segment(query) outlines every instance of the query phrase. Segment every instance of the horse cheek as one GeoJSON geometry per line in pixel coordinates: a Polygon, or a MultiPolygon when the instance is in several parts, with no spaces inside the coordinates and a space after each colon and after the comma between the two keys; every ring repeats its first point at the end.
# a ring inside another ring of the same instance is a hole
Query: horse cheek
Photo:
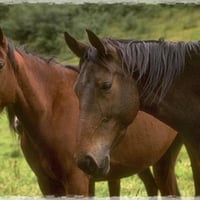
{"type": "Polygon", "coordinates": [[[119,97],[118,95],[119,103],[119,117],[121,122],[126,126],[127,126],[132,123],[136,116],[139,110],[140,103],[139,102],[139,92],[138,92],[136,84],[131,80],[130,80],[126,78],[126,81],[122,79],[120,85],[122,86],[118,89],[121,89],[118,91],[119,97]],[[131,83],[129,82],[131,81],[131,83]]]}

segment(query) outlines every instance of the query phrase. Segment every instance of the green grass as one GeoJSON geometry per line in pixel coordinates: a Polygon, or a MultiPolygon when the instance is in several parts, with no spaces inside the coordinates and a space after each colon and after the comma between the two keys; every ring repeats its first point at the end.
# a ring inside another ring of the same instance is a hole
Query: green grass
{"type": "MultiPolygon", "coordinates": [[[[123,20],[130,24],[125,23],[119,24],[121,22],[117,20],[113,24],[111,24],[100,34],[103,36],[111,36],[115,38],[156,39],[160,37],[164,37],[168,40],[178,41],[182,40],[186,41],[191,40],[200,40],[200,21],[199,14],[200,6],[192,7],[181,9],[174,7],[168,8],[166,9],[157,7],[160,10],[152,10],[148,15],[144,15],[143,13],[135,15],[130,13],[123,20]]],[[[5,114],[2,114],[0,120],[0,196],[14,196],[18,195],[25,196],[41,196],[41,193],[38,187],[36,179],[26,162],[22,154],[17,136],[10,133],[7,121],[5,114]]],[[[182,196],[193,196],[194,192],[192,176],[190,165],[187,154],[184,148],[183,148],[177,160],[176,171],[179,186],[182,196]]],[[[122,187],[121,192],[122,196],[147,196],[142,182],[135,176],[130,176],[132,177],[122,179],[122,187]]],[[[108,196],[107,186],[106,182],[98,182],[96,185],[97,190],[96,195],[100,197],[108,196]]],[[[71,63],[76,64],[79,60],[76,58],[72,58],[66,62],[65,57],[66,52],[64,52],[61,60],[63,63],[71,63]]]]}
{"type": "MultiPolygon", "coordinates": [[[[8,125],[7,119],[5,114],[2,114],[0,120],[0,138],[1,136],[0,145],[0,197],[3,196],[41,196],[41,193],[37,184],[36,177],[30,169],[25,160],[20,149],[20,147],[17,135],[13,135],[10,131],[8,125]]],[[[176,169],[177,177],[180,189],[183,196],[191,196],[194,194],[193,183],[189,160],[184,148],[183,148],[178,158],[176,169]]],[[[147,196],[147,195],[142,182],[137,176],[132,176],[127,178],[122,179],[121,186],[121,195],[124,196],[147,196]]],[[[97,182],[96,185],[96,196],[100,197],[104,197],[108,196],[107,183],[105,182],[97,182]]]]}
{"type": "Polygon", "coordinates": [[[1,113],[0,124],[0,138],[1,136],[0,145],[0,196],[19,196],[17,195],[24,196],[41,196],[41,193],[38,187],[35,175],[33,173],[30,169],[23,156],[21,151],[20,146],[18,139],[18,136],[11,133],[8,124],[6,115],[3,113],[2,115],[1,113]]]}

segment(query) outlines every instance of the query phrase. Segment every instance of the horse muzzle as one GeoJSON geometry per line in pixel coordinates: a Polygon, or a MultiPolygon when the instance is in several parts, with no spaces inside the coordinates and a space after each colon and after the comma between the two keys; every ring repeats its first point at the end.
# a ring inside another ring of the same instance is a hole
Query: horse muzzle
{"type": "Polygon", "coordinates": [[[94,157],[94,156],[90,154],[85,154],[87,155],[83,155],[78,158],[77,159],[77,164],[79,168],[89,175],[93,176],[94,178],[98,178],[105,177],[108,173],[110,169],[110,157],[111,156],[107,155],[102,159],[98,162],[97,161],[94,157]]]}

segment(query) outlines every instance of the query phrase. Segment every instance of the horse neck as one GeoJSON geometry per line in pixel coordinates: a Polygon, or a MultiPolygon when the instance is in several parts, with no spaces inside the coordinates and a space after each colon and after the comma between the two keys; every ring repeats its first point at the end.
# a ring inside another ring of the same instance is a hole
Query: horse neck
{"type": "MultiPolygon", "coordinates": [[[[15,110],[17,115],[23,122],[31,127],[36,126],[40,126],[52,118],[52,106],[57,99],[57,95],[65,82],[61,80],[65,78],[65,74],[61,68],[53,64],[49,64],[42,60],[26,54],[20,55],[16,55],[18,64],[17,79],[18,86],[15,105],[15,110]]],[[[62,96],[59,100],[62,101],[62,96]]]]}
{"type": "MultiPolygon", "coordinates": [[[[165,123],[179,132],[183,132],[188,130],[190,131],[196,126],[198,122],[199,116],[198,114],[200,110],[198,105],[200,100],[200,95],[198,92],[198,88],[200,88],[200,84],[199,80],[200,74],[200,70],[199,66],[200,62],[200,53],[198,54],[193,52],[190,56],[187,53],[186,58],[186,62],[183,71],[174,79],[165,96],[159,101],[157,100],[153,102],[150,101],[145,103],[144,98],[141,98],[141,110],[142,110],[152,115],[158,119],[165,123]]],[[[139,90],[142,92],[142,89],[139,90]]]]}
{"type": "MultiPolygon", "coordinates": [[[[158,41],[155,45],[154,41],[151,45],[148,41],[147,44],[139,42],[139,46],[135,42],[129,43],[120,41],[115,45],[120,53],[121,57],[125,64],[125,70],[137,81],[140,95],[141,109],[146,112],[154,116],[179,131],[183,131],[190,128],[186,119],[190,120],[184,113],[186,108],[191,108],[188,114],[193,111],[193,112],[197,113],[197,107],[196,102],[200,100],[199,95],[198,88],[200,88],[200,84],[199,80],[200,74],[200,42],[166,42],[158,41]],[[192,105],[196,105],[196,110],[192,105]],[[183,123],[186,126],[182,126],[183,123]]],[[[199,116],[193,114],[198,120],[199,116]]]]}

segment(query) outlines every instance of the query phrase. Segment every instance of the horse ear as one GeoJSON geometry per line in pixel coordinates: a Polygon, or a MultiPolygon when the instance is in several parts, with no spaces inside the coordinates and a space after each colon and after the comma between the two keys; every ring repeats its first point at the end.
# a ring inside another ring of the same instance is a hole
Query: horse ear
{"type": "Polygon", "coordinates": [[[65,38],[65,40],[68,46],[74,54],[80,58],[82,58],[83,57],[85,52],[89,47],[89,46],[79,41],[72,37],[69,33],[65,32],[64,34],[65,38]]]}
{"type": "Polygon", "coordinates": [[[88,33],[88,38],[93,47],[94,47],[98,50],[100,54],[105,55],[106,55],[107,52],[105,47],[103,43],[100,38],[99,38],[91,31],[87,29],[86,28],[87,35],[88,33]]]}
{"type": "Polygon", "coordinates": [[[1,28],[0,29],[0,45],[4,47],[5,49],[6,45],[6,39],[3,32],[1,28]]]}

